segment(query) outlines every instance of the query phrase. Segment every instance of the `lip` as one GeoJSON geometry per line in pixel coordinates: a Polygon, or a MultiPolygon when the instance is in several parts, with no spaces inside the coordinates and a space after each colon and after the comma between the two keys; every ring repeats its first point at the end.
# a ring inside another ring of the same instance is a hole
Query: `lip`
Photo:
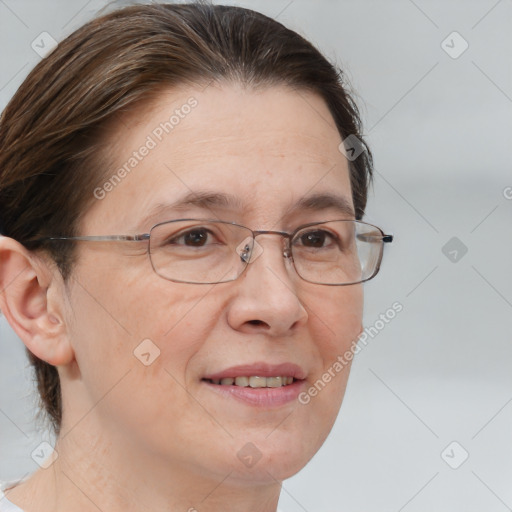
{"type": "Polygon", "coordinates": [[[303,380],[306,376],[306,372],[299,366],[293,363],[269,364],[262,362],[258,362],[258,363],[234,366],[221,371],[203,376],[203,379],[219,379],[231,377],[252,376],[270,377],[277,376],[290,376],[298,380],[303,380]]]}
{"type": "Polygon", "coordinates": [[[206,375],[202,378],[202,383],[209,389],[227,399],[234,399],[248,405],[263,408],[275,408],[283,406],[297,400],[299,395],[305,384],[306,372],[298,365],[291,363],[285,363],[274,365],[263,363],[254,363],[256,364],[241,365],[228,368],[219,372],[206,375]],[[208,381],[211,379],[220,379],[230,377],[234,378],[243,376],[259,376],[263,377],[282,376],[287,376],[295,378],[294,383],[276,388],[258,388],[244,387],[233,385],[218,385],[208,381]]]}
{"type": "Polygon", "coordinates": [[[305,385],[305,381],[301,380],[295,380],[292,384],[276,388],[260,388],[242,387],[234,385],[217,385],[207,381],[201,382],[214,392],[228,399],[235,399],[249,405],[264,408],[276,408],[288,404],[297,400],[300,393],[303,389],[305,385]]]}

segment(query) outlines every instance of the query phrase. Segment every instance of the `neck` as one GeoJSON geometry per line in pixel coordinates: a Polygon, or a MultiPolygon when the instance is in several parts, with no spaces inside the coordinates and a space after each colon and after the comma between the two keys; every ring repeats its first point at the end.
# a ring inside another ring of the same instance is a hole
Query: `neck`
{"type": "Polygon", "coordinates": [[[7,498],[24,510],[37,510],[41,512],[63,512],[71,510],[82,512],[96,512],[100,509],[115,512],[138,512],[143,509],[155,512],[206,512],[224,510],[247,512],[276,512],[281,483],[272,479],[254,484],[250,479],[244,479],[228,468],[223,473],[211,474],[161,459],[159,455],[145,453],[133,446],[117,432],[115,436],[110,436],[103,430],[101,435],[88,434],[84,439],[85,429],[77,429],[77,436],[72,432],[58,439],[55,447],[58,457],[49,468],[39,470],[28,480],[7,493],[7,498]]]}

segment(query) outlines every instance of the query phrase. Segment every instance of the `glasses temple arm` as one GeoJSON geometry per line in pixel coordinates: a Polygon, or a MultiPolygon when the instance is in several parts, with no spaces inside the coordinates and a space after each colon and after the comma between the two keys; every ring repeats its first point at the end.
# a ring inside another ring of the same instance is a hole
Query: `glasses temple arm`
{"type": "Polygon", "coordinates": [[[393,235],[371,235],[358,234],[357,239],[362,241],[369,242],[374,242],[375,240],[379,240],[383,242],[384,243],[391,243],[393,240],[393,235]]]}

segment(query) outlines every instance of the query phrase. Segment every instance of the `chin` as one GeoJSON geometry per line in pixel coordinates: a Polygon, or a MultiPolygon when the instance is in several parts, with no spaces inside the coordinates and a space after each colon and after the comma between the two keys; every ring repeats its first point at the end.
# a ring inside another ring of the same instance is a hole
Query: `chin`
{"type": "Polygon", "coordinates": [[[329,432],[315,435],[309,431],[306,438],[302,432],[282,432],[276,431],[270,434],[267,430],[263,436],[253,436],[254,442],[238,439],[236,443],[236,462],[229,464],[233,479],[239,480],[241,484],[252,484],[259,483],[263,485],[273,484],[288,479],[303,469],[320,448],[329,432]]]}
{"type": "Polygon", "coordinates": [[[309,460],[301,457],[290,460],[284,460],[262,459],[251,468],[241,468],[238,465],[235,470],[230,474],[234,481],[238,481],[241,486],[268,485],[273,485],[281,482],[293,476],[303,469],[309,460]]]}

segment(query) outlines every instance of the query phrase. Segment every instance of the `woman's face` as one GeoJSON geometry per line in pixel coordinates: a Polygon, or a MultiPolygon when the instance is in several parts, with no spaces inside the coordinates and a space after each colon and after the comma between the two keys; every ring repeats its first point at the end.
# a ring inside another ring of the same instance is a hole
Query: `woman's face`
{"type": "MultiPolygon", "coordinates": [[[[256,238],[263,251],[236,281],[212,285],[178,283],[163,279],[153,271],[147,252],[147,242],[79,243],[78,261],[69,284],[67,325],[76,360],[65,373],[61,370],[64,407],[63,434],[84,435],[99,428],[110,447],[127,447],[142,466],[149,460],[221,480],[229,474],[243,483],[287,478],[302,468],[321,446],[333,424],[344,394],[350,367],[336,373],[308,403],[298,399],[345,353],[361,331],[363,298],[362,285],[324,286],[305,282],[297,276],[290,261],[283,257],[282,238],[266,234],[256,238]],[[249,388],[217,384],[209,380],[221,375],[229,378],[239,376],[295,377],[294,385],[276,388],[249,388]]],[[[232,84],[211,85],[203,89],[175,89],[163,94],[155,104],[119,118],[112,140],[110,156],[116,163],[106,178],[117,175],[112,186],[100,184],[101,191],[84,191],[99,197],[84,217],[80,229],[81,235],[145,234],[158,222],[181,218],[206,218],[233,221],[255,230],[291,231],[305,223],[351,217],[349,212],[317,203],[318,208],[295,209],[296,202],[314,194],[335,194],[353,208],[347,160],[338,149],[341,139],[325,103],[313,94],[279,86],[256,91],[232,84]],[[230,194],[238,204],[186,204],[174,209],[172,204],[191,194],[230,194]],[[126,162],[129,172],[117,172],[126,162]]]]}

